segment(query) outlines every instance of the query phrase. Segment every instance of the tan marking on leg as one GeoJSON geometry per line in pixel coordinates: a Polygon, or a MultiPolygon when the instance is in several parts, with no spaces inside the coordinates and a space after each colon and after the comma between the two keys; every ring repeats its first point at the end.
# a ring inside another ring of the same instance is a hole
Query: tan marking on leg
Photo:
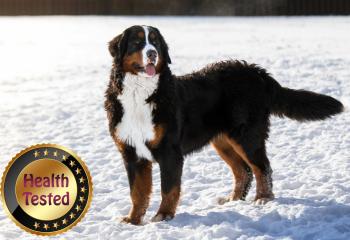
{"type": "Polygon", "coordinates": [[[267,176],[267,175],[262,173],[262,172],[258,167],[254,166],[252,166],[253,172],[255,176],[257,184],[255,201],[258,201],[259,204],[263,204],[270,200],[274,199],[274,195],[271,188],[270,181],[272,181],[271,178],[271,176],[267,176]]]}
{"type": "Polygon", "coordinates": [[[135,224],[140,224],[148,206],[149,205],[150,195],[152,191],[152,163],[148,161],[144,163],[145,165],[142,170],[137,172],[132,186],[130,196],[131,196],[132,204],[133,205],[129,213],[129,215],[125,220],[128,222],[135,224]]]}
{"type": "Polygon", "coordinates": [[[114,134],[113,139],[120,153],[123,154],[124,151],[126,147],[126,143],[121,140],[115,135],[114,134]]]}
{"type": "Polygon", "coordinates": [[[163,193],[162,191],[162,200],[158,211],[155,217],[153,217],[152,221],[156,221],[169,220],[173,218],[174,217],[179,200],[180,196],[180,187],[176,186],[168,193],[163,193]]]}
{"type": "Polygon", "coordinates": [[[233,139],[226,136],[226,138],[229,143],[233,148],[235,151],[236,152],[241,156],[241,158],[247,162],[247,164],[251,164],[248,162],[250,162],[242,146],[239,144],[233,139]]]}
{"type": "Polygon", "coordinates": [[[274,198],[274,194],[272,192],[270,180],[271,182],[271,176],[268,176],[261,171],[259,167],[258,167],[254,164],[252,162],[248,157],[242,146],[235,141],[235,140],[231,138],[227,138],[234,149],[251,168],[253,171],[254,175],[256,179],[256,194],[255,201],[256,201],[263,198],[265,202],[274,198]]]}
{"type": "Polygon", "coordinates": [[[163,125],[159,124],[154,127],[154,136],[156,136],[152,140],[148,142],[149,147],[152,148],[156,148],[158,146],[162,139],[165,133],[165,127],[163,125]]]}
{"type": "MultiPolygon", "coordinates": [[[[132,202],[132,208],[131,208],[128,216],[122,219],[125,222],[135,224],[137,225],[141,223],[143,217],[149,204],[150,195],[152,191],[152,163],[148,161],[143,162],[144,166],[138,171],[135,173],[135,177],[133,181],[133,184],[131,188],[130,195],[132,202]]],[[[126,147],[126,144],[114,135],[113,138],[118,149],[123,156],[126,147]]]]}
{"type": "Polygon", "coordinates": [[[230,144],[226,136],[221,135],[213,139],[211,143],[218,153],[221,158],[228,164],[234,176],[235,180],[235,184],[233,194],[226,201],[233,200],[237,200],[244,199],[250,186],[251,178],[247,171],[247,166],[242,158],[235,152],[233,148],[230,144]]]}

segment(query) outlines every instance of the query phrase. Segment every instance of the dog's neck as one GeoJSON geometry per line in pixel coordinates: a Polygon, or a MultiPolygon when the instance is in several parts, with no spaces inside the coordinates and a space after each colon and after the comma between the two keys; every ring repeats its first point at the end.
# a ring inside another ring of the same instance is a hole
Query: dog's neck
{"type": "MultiPolygon", "coordinates": [[[[134,82],[130,80],[135,80],[136,84],[140,85],[145,87],[148,91],[154,88],[155,82],[157,82],[157,87],[161,87],[163,92],[166,91],[166,95],[171,95],[171,93],[167,90],[169,87],[171,92],[173,89],[173,77],[170,68],[166,64],[159,73],[152,77],[145,77],[132,74],[133,73],[124,72],[122,68],[118,64],[114,64],[110,76],[110,82],[109,84],[110,94],[114,94],[118,95],[122,94],[125,82],[134,82]]],[[[128,84],[128,86],[132,86],[132,84],[128,84]]],[[[137,88],[142,88],[141,86],[137,88]]]]}
{"type": "Polygon", "coordinates": [[[135,95],[143,95],[146,97],[150,96],[153,92],[157,89],[159,80],[159,74],[156,74],[156,75],[152,77],[148,77],[136,75],[129,73],[125,73],[124,79],[123,79],[122,83],[123,93],[129,94],[131,93],[135,95]]]}

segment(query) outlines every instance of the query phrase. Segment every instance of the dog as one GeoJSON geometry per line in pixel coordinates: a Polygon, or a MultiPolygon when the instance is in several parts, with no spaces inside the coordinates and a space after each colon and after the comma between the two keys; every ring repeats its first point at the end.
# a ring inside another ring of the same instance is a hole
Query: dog
{"type": "Polygon", "coordinates": [[[140,224],[148,206],[152,187],[152,162],[159,163],[160,170],[162,200],[158,211],[151,221],[169,220],[174,218],[180,195],[182,172],[184,157],[210,143],[232,170],[235,184],[231,195],[220,200],[221,205],[228,201],[244,200],[250,187],[254,174],[256,181],[256,202],[262,204],[273,199],[272,182],[272,172],[266,152],[265,142],[268,137],[270,114],[302,121],[322,120],[344,111],[342,103],[331,97],[304,90],[295,90],[283,87],[265,70],[257,65],[237,60],[222,61],[209,65],[198,71],[182,76],[173,76],[169,67],[171,62],[167,44],[157,28],[149,26],[132,26],[109,42],[109,51],[113,58],[113,63],[108,86],[105,95],[105,109],[108,117],[110,133],[123,158],[129,182],[132,207],[128,215],[122,221],[136,225],[140,224]]]}

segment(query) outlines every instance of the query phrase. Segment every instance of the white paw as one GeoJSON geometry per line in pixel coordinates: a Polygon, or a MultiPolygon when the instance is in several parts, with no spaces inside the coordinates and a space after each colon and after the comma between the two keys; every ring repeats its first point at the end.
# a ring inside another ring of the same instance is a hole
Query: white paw
{"type": "Polygon", "coordinates": [[[174,218],[175,217],[171,214],[167,214],[159,213],[150,220],[153,222],[168,221],[174,218]]]}
{"type": "Polygon", "coordinates": [[[274,200],[272,199],[274,198],[259,198],[255,200],[254,203],[256,205],[264,205],[270,201],[274,200]]]}
{"type": "Polygon", "coordinates": [[[227,197],[219,197],[217,200],[218,204],[221,205],[222,205],[228,202],[232,201],[236,201],[243,200],[238,197],[233,196],[229,196],[227,197]]]}
{"type": "Polygon", "coordinates": [[[222,205],[230,201],[230,198],[228,197],[219,197],[217,200],[218,204],[221,205],[222,205]]]}

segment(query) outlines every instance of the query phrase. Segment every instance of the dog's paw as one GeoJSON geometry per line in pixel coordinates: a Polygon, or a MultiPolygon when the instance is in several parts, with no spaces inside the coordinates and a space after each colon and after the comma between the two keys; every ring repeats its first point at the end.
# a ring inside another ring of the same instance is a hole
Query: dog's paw
{"type": "Polygon", "coordinates": [[[274,199],[274,195],[272,194],[270,194],[270,195],[262,197],[256,197],[254,201],[255,205],[264,205],[269,202],[273,200],[274,199]]]}
{"type": "Polygon", "coordinates": [[[230,201],[230,197],[220,197],[217,199],[217,203],[220,205],[222,205],[230,201]]]}
{"type": "Polygon", "coordinates": [[[221,205],[225,204],[226,203],[231,201],[235,201],[242,200],[240,197],[236,196],[230,196],[226,197],[219,197],[217,200],[218,204],[221,205]]]}
{"type": "Polygon", "coordinates": [[[134,219],[128,216],[124,217],[123,217],[121,221],[122,223],[126,223],[136,225],[140,225],[141,223],[141,219],[134,219]]]}
{"type": "Polygon", "coordinates": [[[174,218],[174,214],[168,213],[159,213],[155,215],[151,220],[153,222],[168,221],[174,218]]]}

